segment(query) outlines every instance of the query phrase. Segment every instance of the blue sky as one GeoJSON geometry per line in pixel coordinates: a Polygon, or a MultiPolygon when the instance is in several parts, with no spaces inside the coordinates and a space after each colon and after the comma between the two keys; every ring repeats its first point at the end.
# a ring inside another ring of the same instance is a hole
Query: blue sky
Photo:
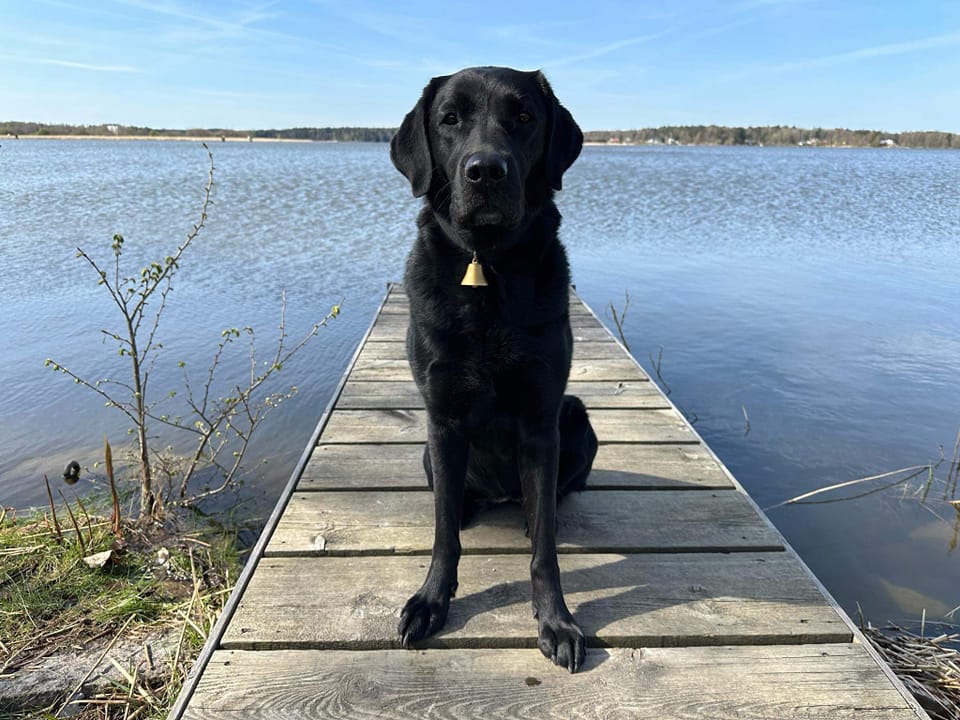
{"type": "Polygon", "coordinates": [[[438,1],[190,2],[183,0],[0,0],[0,119],[89,124],[108,122],[163,127],[276,128],[298,126],[397,126],[429,78],[472,65],[507,65],[523,69],[541,68],[584,129],[623,129],[671,124],[786,125],[907,130],[932,129],[960,132],[960,1],[844,2],[840,0],[766,0],[561,3],[526,0],[459,3],[438,1]]]}

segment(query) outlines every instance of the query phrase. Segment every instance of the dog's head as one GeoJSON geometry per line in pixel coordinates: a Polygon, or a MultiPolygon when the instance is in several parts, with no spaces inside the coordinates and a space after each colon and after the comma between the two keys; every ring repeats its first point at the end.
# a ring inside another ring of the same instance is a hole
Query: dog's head
{"type": "Polygon", "coordinates": [[[582,133],[570,114],[558,101],[545,77],[539,72],[522,72],[507,68],[483,67],[465,69],[453,75],[431,79],[415,107],[408,113],[391,143],[391,158],[397,169],[409,179],[415,197],[426,195],[435,212],[462,238],[496,237],[519,227],[560,188],[562,175],[576,159],[582,147],[582,133]]]}

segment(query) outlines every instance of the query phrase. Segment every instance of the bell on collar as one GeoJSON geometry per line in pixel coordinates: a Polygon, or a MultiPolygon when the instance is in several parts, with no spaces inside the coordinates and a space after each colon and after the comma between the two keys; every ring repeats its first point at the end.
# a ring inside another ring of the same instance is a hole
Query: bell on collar
{"type": "Polygon", "coordinates": [[[483,268],[478,260],[476,252],[474,252],[473,258],[467,267],[460,284],[463,286],[478,287],[484,287],[488,285],[484,275],[483,268]]]}

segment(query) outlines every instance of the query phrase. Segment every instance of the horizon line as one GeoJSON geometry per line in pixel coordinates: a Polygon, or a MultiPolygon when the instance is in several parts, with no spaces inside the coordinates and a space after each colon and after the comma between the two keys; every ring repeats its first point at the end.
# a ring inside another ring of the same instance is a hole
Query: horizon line
{"type": "MultiPolygon", "coordinates": [[[[164,132],[184,133],[199,130],[214,133],[220,132],[241,133],[280,132],[299,130],[355,130],[396,131],[399,127],[395,125],[302,125],[282,127],[239,128],[194,126],[180,127],[167,127],[107,122],[87,123],[50,122],[15,120],[0,120],[0,127],[17,124],[70,128],[85,128],[114,126],[119,130],[125,128],[164,132]]],[[[954,131],[934,129],[888,130],[880,128],[861,128],[834,126],[801,126],[789,124],[736,125],[712,123],[686,123],[639,126],[624,128],[599,128],[582,130],[584,134],[601,132],[616,133],[635,132],[673,128],[724,128],[749,130],[753,129],[782,128],[809,131],[818,131],[876,132],[896,135],[915,133],[941,133],[951,135],[960,135],[960,131],[954,131]]]]}

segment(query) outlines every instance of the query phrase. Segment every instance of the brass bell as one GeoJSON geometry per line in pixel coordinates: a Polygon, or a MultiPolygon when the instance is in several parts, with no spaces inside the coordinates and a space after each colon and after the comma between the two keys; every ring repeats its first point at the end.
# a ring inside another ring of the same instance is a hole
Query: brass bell
{"type": "Polygon", "coordinates": [[[478,287],[486,287],[488,284],[485,278],[482,265],[479,263],[476,252],[474,252],[472,261],[468,265],[460,284],[463,286],[478,287]]]}

